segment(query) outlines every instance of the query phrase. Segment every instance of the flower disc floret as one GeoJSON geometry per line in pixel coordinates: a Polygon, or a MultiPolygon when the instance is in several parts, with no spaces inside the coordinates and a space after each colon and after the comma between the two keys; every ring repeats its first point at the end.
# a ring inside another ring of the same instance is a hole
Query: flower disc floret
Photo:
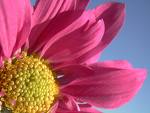
{"type": "Polygon", "coordinates": [[[59,89],[58,91],[58,86],[55,79],[54,74],[47,64],[45,62],[43,59],[37,58],[32,56],[22,55],[22,57],[13,59],[11,63],[5,63],[3,67],[0,70],[0,90],[2,90],[5,92],[5,96],[0,98],[2,99],[1,100],[7,108],[11,109],[13,113],[41,113],[46,112],[51,108],[55,101],[58,95],[59,89]]]}

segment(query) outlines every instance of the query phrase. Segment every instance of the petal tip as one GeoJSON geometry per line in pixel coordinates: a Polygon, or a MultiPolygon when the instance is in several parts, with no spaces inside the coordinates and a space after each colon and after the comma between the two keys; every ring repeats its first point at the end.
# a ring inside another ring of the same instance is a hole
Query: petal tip
{"type": "Polygon", "coordinates": [[[135,77],[137,81],[141,83],[141,86],[143,84],[147,76],[147,70],[145,69],[135,69],[135,71],[134,69],[135,73],[138,73],[134,75],[137,75],[135,77]]]}
{"type": "Polygon", "coordinates": [[[139,70],[141,74],[142,77],[143,75],[143,79],[146,79],[148,71],[147,73],[147,69],[139,69],[139,70]]]}
{"type": "Polygon", "coordinates": [[[126,6],[126,4],[122,2],[117,2],[113,1],[115,2],[110,2],[106,3],[106,5],[110,6],[114,6],[119,8],[117,9],[124,10],[125,10],[126,6]]]}

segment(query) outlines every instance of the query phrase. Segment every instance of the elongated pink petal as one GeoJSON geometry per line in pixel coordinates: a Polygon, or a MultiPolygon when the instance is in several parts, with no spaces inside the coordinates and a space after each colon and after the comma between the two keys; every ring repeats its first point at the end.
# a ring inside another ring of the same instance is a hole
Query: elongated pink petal
{"type": "MultiPolygon", "coordinates": [[[[56,17],[47,23],[40,24],[34,27],[31,32],[29,39],[30,50],[28,51],[32,53],[33,52],[42,51],[38,49],[40,49],[50,40],[51,40],[52,37],[64,29],[68,26],[72,24],[74,21],[80,17],[83,11],[79,10],[80,11],[70,11],[64,12],[60,14],[56,17]],[[65,20],[65,24],[64,22],[65,20]],[[46,28],[45,26],[46,24],[46,28]],[[42,29],[42,33],[41,31],[42,29]]],[[[83,18],[82,21],[83,23],[83,18]]]]}
{"type": "Polygon", "coordinates": [[[124,22],[125,10],[125,5],[121,3],[117,3],[113,2],[115,3],[108,3],[98,7],[95,10],[95,14],[97,18],[98,19],[103,18],[105,23],[106,29],[104,36],[101,42],[101,49],[105,48],[112,40],[116,35],[122,26],[123,22],[124,22]]]}
{"type": "MultiPolygon", "coordinates": [[[[40,50],[40,55],[49,60],[49,62],[54,63],[65,63],[70,61],[80,56],[90,50],[96,46],[98,42],[100,42],[102,35],[103,37],[104,29],[104,25],[103,20],[95,21],[95,17],[94,17],[93,13],[89,12],[84,12],[80,17],[76,19],[76,21],[69,20],[70,22],[62,23],[62,17],[61,20],[61,24],[59,20],[60,20],[60,18],[56,19],[45,31],[45,32],[41,34],[41,39],[43,38],[47,39],[45,41],[46,44],[43,43],[44,48],[40,50]],[[58,27],[55,29],[52,27],[58,27]],[[66,23],[67,23],[68,26],[66,26],[66,23]],[[65,41],[65,45],[64,43],[65,41]]],[[[37,46],[34,46],[35,49],[31,50],[32,51],[37,52],[35,47],[37,46]]],[[[64,20],[65,18],[67,19],[69,17],[65,17],[64,20]]],[[[40,44],[36,44],[39,46],[40,46],[40,44]]],[[[41,44],[40,40],[39,41],[41,44]]]]}
{"type": "MultiPolygon", "coordinates": [[[[89,55],[87,55],[87,57],[84,55],[86,54],[83,55],[82,55],[80,60],[80,57],[79,57],[76,62],[81,62],[85,64],[91,64],[96,62],[96,60],[97,62],[100,57],[100,53],[98,53],[96,54],[91,57],[89,57],[88,56],[89,55]],[[88,57],[89,58],[87,60],[86,58],[88,57]],[[84,56],[85,56],[85,57],[84,58],[84,56]]],[[[85,53],[88,54],[90,54],[88,53],[90,52],[85,53]]],[[[92,50],[93,50],[93,49],[92,48],[92,50]]]]}
{"type": "Polygon", "coordinates": [[[0,48],[0,68],[3,64],[3,61],[2,50],[0,48]]]}
{"type": "Polygon", "coordinates": [[[87,67],[83,66],[85,65],[81,65],[75,64],[77,65],[67,65],[69,66],[62,67],[57,70],[54,71],[57,72],[58,75],[65,75],[57,80],[59,81],[59,82],[63,90],[64,85],[66,87],[68,85],[70,85],[70,83],[80,80],[82,81],[83,78],[87,78],[90,74],[92,78],[94,74],[94,72],[91,68],[87,67]]]}
{"type": "Polygon", "coordinates": [[[118,32],[120,29],[123,23],[125,14],[124,11],[124,4],[112,2],[113,3],[107,3],[102,5],[98,7],[92,11],[95,15],[97,22],[100,18],[104,19],[104,23],[108,24],[104,26],[108,27],[107,28],[105,31],[104,36],[103,36],[101,41],[98,42],[98,43],[95,47],[88,51],[84,54],[83,54],[79,57],[69,62],[77,63],[81,63],[79,64],[85,63],[89,64],[97,61],[100,55],[100,54],[104,48],[108,45],[118,32]]]}
{"type": "MultiPolygon", "coordinates": [[[[53,44],[53,45],[48,48],[47,52],[45,52],[44,57],[48,59],[52,62],[57,63],[70,61],[80,56],[96,46],[99,41],[100,41],[102,36],[103,36],[104,30],[104,26],[103,21],[99,21],[98,23],[95,23],[89,27],[89,23],[85,23],[85,24],[81,26],[80,22],[73,25],[67,30],[59,34],[57,37],[53,38],[55,41],[58,37],[60,39],[53,44]],[[76,26],[80,28],[74,29],[74,28],[76,26]],[[78,25],[79,23],[80,25],[78,25]],[[66,34],[67,32],[67,36],[66,34]],[[64,43],[65,41],[65,45],[64,43]],[[57,50],[57,54],[56,52],[57,50]]],[[[47,48],[46,46],[52,45],[50,43],[54,42],[53,41],[49,41],[45,46],[43,50],[47,48]]]]}
{"type": "Polygon", "coordinates": [[[35,7],[33,16],[33,20],[34,24],[38,24],[43,23],[43,22],[51,19],[60,13],[70,10],[84,10],[87,5],[87,4],[89,0],[81,0],[83,1],[79,0],[43,0],[45,1],[41,0],[37,0],[35,7]]]}
{"type": "Polygon", "coordinates": [[[140,69],[128,68],[130,69],[124,68],[114,67],[114,63],[112,67],[110,62],[110,66],[106,67],[106,65],[102,66],[102,65],[97,64],[97,68],[95,63],[94,66],[87,67],[79,65],[71,66],[67,68],[61,69],[64,71],[65,77],[64,75],[65,81],[68,77],[68,82],[70,79],[69,85],[64,85],[62,88],[62,92],[71,95],[80,101],[84,101],[90,103],[90,104],[98,107],[109,108],[115,108],[120,106],[126,103],[132,99],[139,90],[141,87],[145,79],[146,75],[146,71],[144,69],[140,69]]]}
{"type": "Polygon", "coordinates": [[[36,42],[40,40],[41,43],[47,41],[44,36],[41,39],[41,33],[43,34],[47,28],[48,27],[50,26],[48,34],[50,34],[48,38],[50,39],[53,33],[54,34],[57,30],[57,29],[61,30],[64,25],[65,24],[66,24],[66,27],[69,22],[71,23],[73,23],[68,20],[73,20],[74,16],[79,16],[84,10],[87,5],[89,0],[54,0],[37,0],[34,10],[32,24],[32,31],[30,35],[28,43],[30,43],[30,48],[34,48],[32,47],[38,43],[36,42]],[[57,23],[54,27],[53,25],[57,22],[57,23]],[[65,15],[69,18],[64,17],[65,15]],[[70,12],[69,14],[65,12],[70,12]],[[58,20],[59,17],[59,22],[58,20]],[[71,18],[72,16],[73,18],[71,18]],[[65,23],[63,22],[65,21],[65,23]],[[72,14],[73,13],[75,14],[72,14]],[[54,19],[55,18],[57,19],[54,19]]]}
{"type": "Polygon", "coordinates": [[[59,102],[57,101],[49,110],[47,113],[56,113],[58,106],[59,102]]]}
{"type": "Polygon", "coordinates": [[[124,60],[106,60],[108,61],[98,62],[100,63],[91,64],[91,67],[94,68],[101,67],[99,66],[106,67],[111,67],[114,68],[112,67],[117,68],[118,67],[120,69],[128,69],[132,68],[132,66],[128,61],[124,60]]]}
{"type": "Polygon", "coordinates": [[[90,112],[82,111],[59,111],[55,113],[95,113],[97,112],[92,112],[88,111],[90,112]]]}
{"type": "Polygon", "coordinates": [[[78,106],[73,97],[66,95],[68,96],[64,95],[59,98],[59,103],[57,111],[78,111],[78,106]]]}
{"type": "Polygon", "coordinates": [[[107,3],[99,6],[94,10],[94,12],[98,20],[102,18],[104,19],[106,30],[103,38],[101,42],[101,49],[102,49],[108,45],[116,35],[122,26],[123,22],[124,22],[125,12],[125,4],[114,2],[109,2],[111,3],[107,3]]]}
{"type": "Polygon", "coordinates": [[[88,52],[77,59],[76,58],[76,62],[82,62],[80,61],[87,63],[87,64],[98,61],[98,59],[102,51],[112,40],[117,34],[122,26],[124,21],[125,15],[125,5],[121,3],[113,2],[109,2],[111,3],[106,3],[99,6],[95,9],[94,8],[93,12],[95,15],[97,19],[98,20],[102,18],[104,20],[105,28],[106,26],[105,31],[105,32],[103,37],[100,43],[94,48],[90,51],[88,51],[88,52]],[[94,57],[95,56],[97,57],[94,57]]]}
{"type": "Polygon", "coordinates": [[[1,54],[5,57],[9,58],[12,54],[13,50],[14,52],[14,46],[16,50],[17,49],[21,47],[27,38],[30,30],[30,24],[31,18],[30,20],[31,14],[31,8],[30,1],[28,0],[16,0],[14,4],[14,0],[0,0],[0,34],[1,32],[0,39],[0,46],[2,50],[0,54],[1,54]]]}
{"type": "Polygon", "coordinates": [[[79,106],[81,111],[84,111],[94,113],[103,113],[99,111],[95,109],[95,108],[88,104],[80,104],[79,106]]]}
{"type": "Polygon", "coordinates": [[[101,62],[98,63],[90,64],[89,67],[85,67],[84,65],[77,66],[79,65],[70,65],[62,67],[56,68],[56,70],[54,71],[56,71],[58,75],[64,75],[62,74],[69,75],[71,74],[72,76],[65,76],[61,78],[59,78],[59,80],[61,84],[62,85],[67,84],[73,81],[75,81],[73,80],[77,78],[79,79],[85,77],[85,79],[88,75],[92,75],[94,74],[93,69],[98,70],[99,70],[99,67],[113,68],[118,69],[116,68],[121,69],[131,69],[132,67],[132,66],[128,61],[124,60],[110,60],[101,62]],[[78,70],[78,72],[77,74],[75,68],[79,69],[78,70]],[[85,73],[81,73],[84,71],[88,73],[88,74],[85,73]],[[72,73],[76,73],[74,74],[72,75],[72,73]]]}

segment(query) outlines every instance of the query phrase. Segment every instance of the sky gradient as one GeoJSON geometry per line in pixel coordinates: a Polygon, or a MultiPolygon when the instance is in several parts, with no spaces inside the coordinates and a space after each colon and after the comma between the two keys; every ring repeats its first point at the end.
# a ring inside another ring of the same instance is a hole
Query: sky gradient
{"type": "MultiPolygon", "coordinates": [[[[113,41],[108,48],[106,48],[101,57],[100,60],[104,60],[121,59],[125,59],[131,62],[134,66],[135,67],[142,67],[147,68],[148,72],[150,71],[150,59],[149,61],[150,55],[150,12],[149,14],[150,8],[150,0],[117,0],[115,1],[124,2],[126,5],[126,21],[121,31],[113,41]]],[[[147,78],[142,88],[138,94],[136,95],[134,99],[127,104],[117,109],[113,110],[101,110],[105,113],[150,113],[150,77],[147,77],[147,78]]],[[[91,0],[91,1],[88,8],[93,8],[97,6],[97,5],[112,0],[91,0]]],[[[32,0],[33,3],[36,0],[32,0]]]]}

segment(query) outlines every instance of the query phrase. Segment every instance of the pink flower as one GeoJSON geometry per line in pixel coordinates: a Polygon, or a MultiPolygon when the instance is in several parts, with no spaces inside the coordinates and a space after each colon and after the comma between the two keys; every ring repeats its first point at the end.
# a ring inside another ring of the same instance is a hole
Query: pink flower
{"type": "Polygon", "coordinates": [[[4,0],[0,0],[0,66],[1,64],[0,73],[0,103],[9,109],[14,113],[44,113],[48,111],[51,113],[101,113],[92,106],[109,109],[116,108],[126,103],[132,99],[141,87],[146,77],[146,70],[133,68],[130,63],[124,60],[98,62],[98,58],[103,50],[112,40],[118,32],[123,23],[125,14],[125,4],[113,2],[103,4],[94,9],[85,11],[85,9],[88,3],[88,0],[37,0],[36,4],[33,8],[29,0],[4,0]]]}

